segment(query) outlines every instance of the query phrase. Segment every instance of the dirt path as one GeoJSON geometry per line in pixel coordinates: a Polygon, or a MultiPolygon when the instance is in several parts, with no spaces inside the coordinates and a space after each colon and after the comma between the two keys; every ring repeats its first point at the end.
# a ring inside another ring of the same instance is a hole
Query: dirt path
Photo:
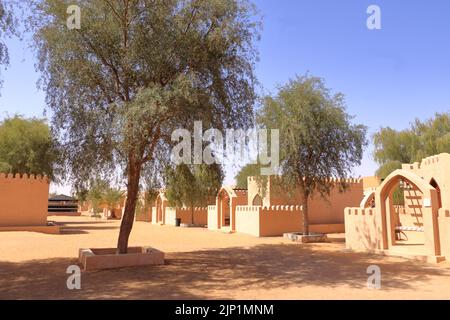
{"type": "Polygon", "coordinates": [[[345,252],[341,238],[329,244],[298,245],[286,241],[281,238],[259,238],[238,234],[224,234],[203,229],[188,229],[165,226],[156,226],[142,222],[136,222],[129,245],[150,245],[166,252],[167,264],[163,266],[88,272],[82,274],[82,290],[72,292],[66,288],[66,268],[75,263],[79,247],[108,247],[115,246],[119,222],[103,222],[84,217],[70,218],[59,217],[53,219],[65,226],[64,234],[56,235],[16,232],[0,233],[0,299],[104,299],[108,298],[143,299],[360,299],[450,299],[450,264],[431,265],[390,257],[385,257],[345,252]],[[380,266],[382,273],[382,290],[368,289],[366,285],[367,278],[366,269],[373,264],[380,266]]]}

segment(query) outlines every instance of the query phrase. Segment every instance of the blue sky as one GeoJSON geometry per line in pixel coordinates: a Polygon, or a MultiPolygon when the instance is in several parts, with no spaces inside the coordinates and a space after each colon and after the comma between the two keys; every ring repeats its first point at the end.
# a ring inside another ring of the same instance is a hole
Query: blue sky
{"type": "MultiPolygon", "coordinates": [[[[355,115],[354,121],[368,126],[370,135],[384,125],[399,129],[406,128],[415,118],[428,119],[438,112],[450,111],[450,1],[446,0],[383,0],[254,0],[263,18],[262,40],[257,44],[260,54],[260,60],[256,68],[258,78],[267,93],[275,93],[277,85],[285,83],[289,78],[308,72],[312,75],[323,77],[330,88],[345,93],[349,113],[355,115]],[[370,30],[366,28],[367,6],[375,4],[381,8],[382,30],[370,30]]],[[[44,94],[36,89],[37,74],[34,70],[35,59],[24,43],[14,40],[8,41],[12,63],[6,72],[2,70],[3,86],[0,99],[0,115],[19,113],[29,116],[43,116],[44,94]]],[[[355,169],[355,176],[372,175],[377,166],[371,158],[372,146],[365,153],[362,166],[355,169]]],[[[229,172],[226,182],[232,182],[233,172],[229,172]]]]}

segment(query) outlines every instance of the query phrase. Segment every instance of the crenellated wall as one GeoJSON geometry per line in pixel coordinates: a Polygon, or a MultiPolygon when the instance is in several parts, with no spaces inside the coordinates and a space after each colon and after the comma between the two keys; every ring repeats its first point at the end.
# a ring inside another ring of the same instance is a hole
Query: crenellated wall
{"type": "Polygon", "coordinates": [[[28,176],[27,174],[22,175],[16,174],[16,175],[0,173],[0,227],[47,226],[48,197],[49,191],[49,181],[47,177],[38,176],[32,175],[28,176]]]}
{"type": "MultiPolygon", "coordinates": [[[[309,199],[309,218],[310,224],[344,224],[344,208],[359,205],[364,196],[364,188],[363,179],[330,179],[329,181],[335,185],[332,189],[329,196],[324,199],[318,195],[309,199]],[[343,192],[339,189],[340,184],[345,184],[348,188],[343,192]]],[[[261,183],[254,177],[248,177],[248,204],[252,205],[256,196],[259,195],[262,199],[262,205],[270,207],[280,205],[300,205],[304,202],[301,196],[301,189],[293,190],[288,190],[278,182],[279,180],[275,177],[270,177],[267,183],[267,187],[263,190],[260,185],[261,183]]],[[[371,185],[377,183],[369,179],[365,183],[371,185]]]]}
{"type": "Polygon", "coordinates": [[[244,233],[259,237],[270,236],[280,236],[288,232],[297,232],[302,230],[302,214],[300,206],[278,206],[265,207],[259,206],[236,206],[236,232],[244,233]]]}
{"type": "Polygon", "coordinates": [[[217,209],[217,205],[209,205],[207,209],[207,223],[208,229],[213,230],[218,230],[219,228],[218,224],[217,209]]]}
{"type": "MultiPolygon", "coordinates": [[[[195,207],[194,210],[194,225],[207,225],[208,213],[208,208],[206,207],[195,207]]],[[[177,208],[177,218],[181,218],[181,223],[186,224],[191,224],[192,216],[192,212],[191,208],[177,208]]]]}
{"type": "Polygon", "coordinates": [[[415,173],[423,179],[429,184],[433,178],[439,187],[441,196],[441,206],[444,208],[450,208],[450,176],[449,172],[450,168],[450,154],[446,153],[441,154],[425,158],[420,162],[416,162],[412,164],[403,164],[401,169],[415,173]]]}
{"type": "Polygon", "coordinates": [[[345,208],[345,236],[347,248],[354,250],[365,250],[370,251],[381,250],[383,244],[381,218],[376,214],[376,210],[371,208],[345,208]]]}
{"type": "MultiPolygon", "coordinates": [[[[165,224],[167,225],[176,226],[176,219],[181,219],[181,224],[191,224],[192,216],[192,212],[191,208],[181,208],[165,207],[165,224]]],[[[194,207],[194,225],[207,225],[207,217],[208,207],[194,207]]]]}

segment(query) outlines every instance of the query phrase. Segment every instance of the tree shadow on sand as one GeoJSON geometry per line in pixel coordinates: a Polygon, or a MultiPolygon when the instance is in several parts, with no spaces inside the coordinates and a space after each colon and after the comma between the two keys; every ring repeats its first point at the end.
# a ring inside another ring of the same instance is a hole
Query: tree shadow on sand
{"type": "Polygon", "coordinates": [[[323,250],[315,250],[315,245],[281,244],[277,245],[262,245],[246,248],[241,247],[178,253],[170,253],[166,255],[166,265],[160,266],[128,268],[86,272],[82,273],[82,291],[69,291],[66,287],[66,267],[77,262],[73,259],[54,259],[32,261],[21,263],[0,262],[0,298],[82,299],[213,299],[234,297],[229,292],[237,293],[242,290],[282,289],[288,287],[320,286],[330,289],[343,286],[360,289],[366,288],[367,274],[367,267],[372,264],[380,266],[382,273],[382,290],[391,291],[417,288],[435,276],[450,276],[449,269],[407,260],[373,255],[323,250]]]}

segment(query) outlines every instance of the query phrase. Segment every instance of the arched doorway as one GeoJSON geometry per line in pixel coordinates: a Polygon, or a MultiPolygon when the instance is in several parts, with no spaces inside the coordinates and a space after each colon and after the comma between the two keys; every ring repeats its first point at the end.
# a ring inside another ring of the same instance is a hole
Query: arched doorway
{"type": "Polygon", "coordinates": [[[231,197],[229,193],[224,189],[223,189],[219,192],[218,197],[218,205],[217,209],[218,213],[218,227],[219,229],[225,227],[230,227],[231,223],[231,197]]]}
{"type": "Polygon", "coordinates": [[[373,192],[368,193],[361,202],[360,205],[361,208],[375,208],[376,205],[375,200],[375,191],[371,191],[373,192]]]}
{"type": "Polygon", "coordinates": [[[159,194],[156,199],[156,223],[164,223],[164,210],[163,205],[164,200],[161,194],[159,194]]]}
{"type": "Polygon", "coordinates": [[[258,194],[253,198],[252,205],[255,206],[261,206],[263,205],[263,201],[260,195],[258,194]]]}
{"type": "Polygon", "coordinates": [[[430,182],[430,185],[436,189],[437,195],[438,208],[442,208],[441,190],[438,184],[434,178],[432,178],[430,182]]]}
{"type": "Polygon", "coordinates": [[[386,178],[376,193],[376,207],[380,209],[383,234],[383,248],[396,251],[407,254],[410,253],[432,255],[439,255],[440,250],[438,233],[437,216],[438,207],[437,204],[437,194],[435,188],[417,175],[411,172],[403,170],[397,170],[386,178]],[[403,203],[399,202],[403,197],[403,203]]]}

